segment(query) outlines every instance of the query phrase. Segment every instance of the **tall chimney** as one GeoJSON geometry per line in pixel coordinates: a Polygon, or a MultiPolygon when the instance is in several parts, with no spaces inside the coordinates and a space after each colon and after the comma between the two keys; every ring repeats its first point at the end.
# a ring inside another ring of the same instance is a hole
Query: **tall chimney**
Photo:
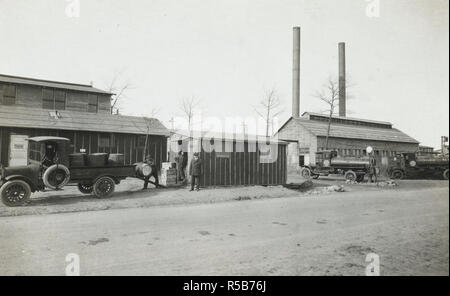
{"type": "Polygon", "coordinates": [[[293,67],[292,72],[293,70],[292,97],[292,117],[297,118],[299,117],[300,109],[300,27],[294,27],[293,30],[293,67]]]}
{"type": "Polygon", "coordinates": [[[345,54],[345,43],[341,41],[338,45],[339,65],[339,116],[345,117],[346,115],[346,75],[345,54]]]}

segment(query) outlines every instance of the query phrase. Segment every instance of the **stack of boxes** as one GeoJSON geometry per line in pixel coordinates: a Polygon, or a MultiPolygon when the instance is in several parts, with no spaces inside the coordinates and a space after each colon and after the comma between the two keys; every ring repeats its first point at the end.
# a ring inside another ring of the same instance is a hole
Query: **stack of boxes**
{"type": "Polygon", "coordinates": [[[177,174],[176,163],[168,162],[164,162],[162,163],[161,176],[160,183],[165,186],[173,186],[177,184],[177,174]]]}

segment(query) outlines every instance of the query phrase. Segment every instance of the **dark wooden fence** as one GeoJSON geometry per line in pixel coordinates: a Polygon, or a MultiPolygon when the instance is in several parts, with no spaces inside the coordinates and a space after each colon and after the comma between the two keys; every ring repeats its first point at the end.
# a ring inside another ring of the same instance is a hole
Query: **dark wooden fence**
{"type": "MultiPolygon", "coordinates": [[[[232,148],[232,152],[218,152],[214,149],[211,149],[209,143],[211,139],[202,139],[200,157],[202,160],[204,173],[200,181],[202,186],[206,187],[211,186],[267,185],[280,185],[286,183],[287,173],[286,148],[286,144],[273,144],[272,149],[276,147],[275,152],[272,156],[273,161],[269,163],[263,163],[261,159],[265,153],[260,151],[258,142],[238,142],[231,140],[227,140],[223,141],[223,148],[221,151],[227,151],[224,147],[227,145],[232,148]]],[[[189,171],[189,163],[187,169],[189,171]]]]}

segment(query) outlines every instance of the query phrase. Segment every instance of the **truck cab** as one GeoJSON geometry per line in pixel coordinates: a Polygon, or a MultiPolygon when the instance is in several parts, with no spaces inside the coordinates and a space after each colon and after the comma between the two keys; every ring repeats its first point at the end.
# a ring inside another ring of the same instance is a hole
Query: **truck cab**
{"type": "Polygon", "coordinates": [[[336,158],[338,154],[337,151],[333,150],[322,150],[324,151],[320,151],[316,152],[316,161],[315,166],[320,169],[324,168],[328,168],[331,166],[331,162],[333,158],[336,158]]]}
{"type": "Polygon", "coordinates": [[[70,176],[68,169],[68,154],[70,147],[70,140],[66,138],[45,136],[46,137],[35,137],[27,139],[29,142],[27,154],[27,165],[24,166],[0,167],[0,192],[3,202],[9,206],[21,205],[27,200],[32,192],[43,190],[45,186],[55,188],[68,183],[70,176]],[[48,169],[56,165],[56,168],[48,172],[48,169]]]}

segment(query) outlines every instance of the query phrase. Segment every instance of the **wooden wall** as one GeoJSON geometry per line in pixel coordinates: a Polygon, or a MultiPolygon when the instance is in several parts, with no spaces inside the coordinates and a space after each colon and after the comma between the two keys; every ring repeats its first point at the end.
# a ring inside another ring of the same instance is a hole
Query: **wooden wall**
{"type": "MultiPolygon", "coordinates": [[[[34,129],[10,128],[0,127],[0,161],[4,166],[8,165],[9,158],[10,134],[28,135],[29,137],[40,136],[57,136],[69,138],[71,142],[74,153],[80,152],[80,149],[86,149],[86,153],[95,153],[99,152],[114,153],[121,153],[125,155],[125,164],[131,164],[142,161],[144,157],[144,153],[145,135],[141,135],[114,133],[105,133],[77,131],[34,129]],[[102,147],[102,139],[109,138],[109,147],[102,147]]],[[[155,160],[159,167],[162,162],[166,161],[167,153],[167,144],[166,137],[162,136],[150,136],[148,140],[147,150],[147,154],[151,155],[155,160]]]]}
{"type": "MultiPolygon", "coordinates": [[[[111,104],[109,95],[84,92],[71,90],[57,89],[65,92],[66,99],[65,104],[65,110],[71,111],[88,112],[89,110],[89,96],[94,96],[96,100],[98,100],[96,113],[110,113],[110,108],[111,104]]],[[[43,108],[43,86],[23,85],[16,85],[16,92],[15,105],[23,107],[38,108],[43,108]]],[[[0,97],[0,106],[2,101],[0,97]]]]}

